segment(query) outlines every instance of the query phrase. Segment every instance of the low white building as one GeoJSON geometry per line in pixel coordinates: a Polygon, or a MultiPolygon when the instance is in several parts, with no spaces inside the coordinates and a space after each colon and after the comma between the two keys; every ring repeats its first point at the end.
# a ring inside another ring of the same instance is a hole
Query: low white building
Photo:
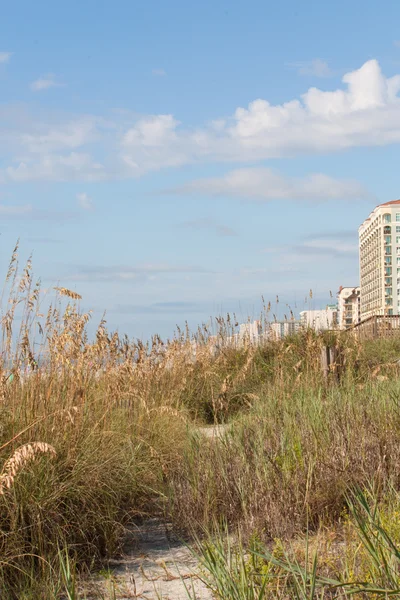
{"type": "Polygon", "coordinates": [[[251,343],[256,344],[260,341],[260,337],[262,333],[262,328],[261,321],[255,320],[256,321],[240,324],[239,331],[239,339],[241,342],[246,341],[251,343]]]}
{"type": "Polygon", "coordinates": [[[319,310],[306,310],[300,312],[300,322],[302,327],[307,328],[311,328],[318,332],[326,330],[334,329],[338,327],[338,309],[336,305],[328,305],[325,309],[319,310]]]}
{"type": "Polygon", "coordinates": [[[252,344],[256,344],[260,343],[264,340],[279,340],[289,335],[293,335],[300,329],[300,321],[292,319],[293,320],[286,320],[270,322],[265,322],[258,320],[252,322],[248,322],[240,325],[237,340],[238,343],[248,342],[252,344]]]}
{"type": "Polygon", "coordinates": [[[282,321],[278,321],[268,324],[268,335],[269,339],[282,339],[289,335],[293,335],[299,331],[300,325],[300,321],[292,320],[286,320],[282,321]]]}
{"type": "Polygon", "coordinates": [[[344,287],[340,286],[337,296],[338,302],[338,325],[340,329],[348,329],[359,323],[361,319],[360,300],[360,286],[352,287],[344,287]]]}

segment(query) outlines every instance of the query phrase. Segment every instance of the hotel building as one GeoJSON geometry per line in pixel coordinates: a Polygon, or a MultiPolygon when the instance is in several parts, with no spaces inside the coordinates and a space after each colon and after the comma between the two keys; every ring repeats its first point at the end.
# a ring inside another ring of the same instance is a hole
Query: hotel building
{"type": "Polygon", "coordinates": [[[400,311],[400,200],[395,200],[377,206],[359,228],[360,287],[360,315],[362,320],[374,315],[398,315],[400,311]]]}

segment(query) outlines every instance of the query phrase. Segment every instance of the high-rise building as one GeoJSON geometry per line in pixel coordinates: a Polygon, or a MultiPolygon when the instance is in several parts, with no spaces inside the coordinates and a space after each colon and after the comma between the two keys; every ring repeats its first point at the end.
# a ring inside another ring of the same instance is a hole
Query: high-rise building
{"type": "Polygon", "coordinates": [[[360,311],[362,320],[374,315],[396,315],[400,313],[400,200],[395,200],[377,206],[359,228],[360,278],[360,311]]]}
{"type": "Polygon", "coordinates": [[[338,324],[340,329],[348,329],[360,322],[360,287],[345,287],[341,286],[337,294],[338,304],[338,324]]]}

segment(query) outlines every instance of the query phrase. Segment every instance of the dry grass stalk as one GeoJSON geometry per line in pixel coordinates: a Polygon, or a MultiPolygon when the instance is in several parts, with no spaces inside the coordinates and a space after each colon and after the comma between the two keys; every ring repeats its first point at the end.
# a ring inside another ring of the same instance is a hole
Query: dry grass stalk
{"type": "Polygon", "coordinates": [[[18,258],[19,240],[18,240],[12,254],[8,270],[6,277],[6,282],[8,282],[16,271],[17,266],[18,262],[18,258]]]}
{"type": "Polygon", "coordinates": [[[33,442],[24,445],[18,448],[9,459],[5,462],[2,473],[0,476],[0,495],[3,495],[6,489],[10,489],[12,486],[16,476],[20,472],[33,460],[40,454],[49,454],[54,457],[56,454],[54,447],[44,442],[33,442]]]}
{"type": "Polygon", "coordinates": [[[65,296],[74,299],[78,300],[82,299],[82,296],[78,293],[68,289],[69,288],[61,287],[54,287],[54,291],[55,289],[61,296],[65,296]]]}

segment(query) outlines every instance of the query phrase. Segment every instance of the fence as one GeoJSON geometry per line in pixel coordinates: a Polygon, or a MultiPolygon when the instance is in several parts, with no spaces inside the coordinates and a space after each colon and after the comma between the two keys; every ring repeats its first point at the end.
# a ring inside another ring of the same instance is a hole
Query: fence
{"type": "Polygon", "coordinates": [[[400,336],[400,315],[376,315],[366,319],[363,321],[357,324],[349,330],[361,339],[371,339],[391,337],[400,336]]]}

